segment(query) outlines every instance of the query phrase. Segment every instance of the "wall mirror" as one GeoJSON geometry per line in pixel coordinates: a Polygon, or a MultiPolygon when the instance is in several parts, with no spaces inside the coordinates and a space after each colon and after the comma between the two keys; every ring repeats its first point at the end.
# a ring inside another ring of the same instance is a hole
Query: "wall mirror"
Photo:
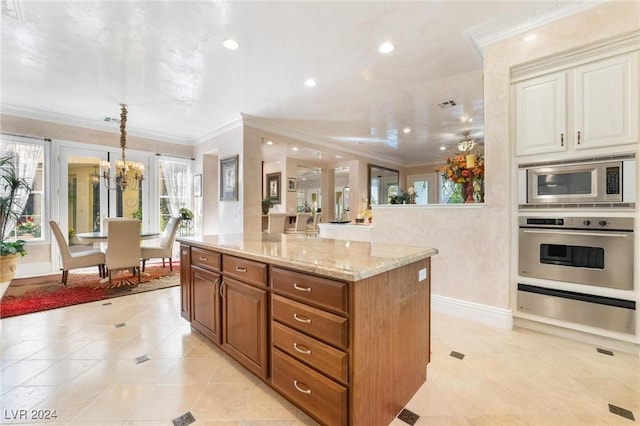
{"type": "Polygon", "coordinates": [[[399,186],[399,171],[376,165],[368,164],[368,195],[369,193],[368,205],[389,204],[389,197],[397,194],[399,186]]]}

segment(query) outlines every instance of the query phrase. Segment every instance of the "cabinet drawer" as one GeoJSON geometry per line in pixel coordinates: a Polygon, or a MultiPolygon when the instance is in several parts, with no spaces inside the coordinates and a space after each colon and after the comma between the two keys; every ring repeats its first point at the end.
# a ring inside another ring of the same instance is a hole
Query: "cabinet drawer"
{"type": "Polygon", "coordinates": [[[273,289],[291,296],[293,298],[316,305],[320,307],[339,312],[347,312],[348,306],[347,283],[327,279],[276,267],[272,267],[271,272],[271,285],[273,289]]]}
{"type": "Polygon", "coordinates": [[[211,270],[220,271],[220,253],[215,252],[198,248],[192,247],[191,250],[191,259],[192,265],[196,265],[211,270]]]}
{"type": "Polygon", "coordinates": [[[348,348],[348,324],[347,319],[295,301],[274,294],[272,297],[272,315],[274,319],[287,325],[295,329],[315,337],[325,342],[336,346],[343,349],[348,348]]]}
{"type": "Polygon", "coordinates": [[[328,425],[347,425],[347,416],[348,392],[346,388],[297,361],[276,349],[272,351],[272,386],[321,423],[328,425]]]}
{"type": "Polygon", "coordinates": [[[223,268],[223,273],[226,275],[235,277],[243,281],[261,286],[267,286],[267,265],[262,263],[224,254],[222,262],[223,268]]]}
{"type": "Polygon", "coordinates": [[[348,356],[345,352],[341,351],[274,321],[272,324],[272,344],[276,347],[297,359],[305,363],[314,367],[323,373],[346,384],[348,380],[348,356]]]}

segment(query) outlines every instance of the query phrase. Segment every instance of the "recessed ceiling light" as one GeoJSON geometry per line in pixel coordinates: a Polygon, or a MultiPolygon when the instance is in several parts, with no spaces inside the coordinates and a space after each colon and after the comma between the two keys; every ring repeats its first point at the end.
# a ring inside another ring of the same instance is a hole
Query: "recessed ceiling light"
{"type": "Polygon", "coordinates": [[[526,36],[525,35],[524,41],[527,42],[531,42],[537,38],[535,37],[537,37],[535,33],[533,33],[526,36]]]}
{"type": "Polygon", "coordinates": [[[239,47],[239,43],[236,41],[232,39],[225,39],[222,44],[223,44],[224,47],[230,50],[237,50],[239,47]]]}
{"type": "Polygon", "coordinates": [[[315,87],[317,84],[316,80],[309,78],[304,82],[305,86],[310,87],[315,87]]]}
{"type": "Polygon", "coordinates": [[[273,145],[273,141],[271,140],[269,140],[265,143],[268,145],[273,145]]]}
{"type": "Polygon", "coordinates": [[[378,49],[380,53],[386,54],[391,52],[394,50],[395,46],[390,42],[385,42],[381,44],[378,49]]]}
{"type": "Polygon", "coordinates": [[[445,146],[441,146],[440,149],[442,151],[443,151],[447,148],[445,146]]]}
{"type": "Polygon", "coordinates": [[[293,152],[294,151],[298,151],[300,149],[297,147],[292,147],[293,152]]]}
{"type": "Polygon", "coordinates": [[[411,132],[411,129],[409,127],[405,127],[403,130],[404,133],[407,134],[411,132]]]}

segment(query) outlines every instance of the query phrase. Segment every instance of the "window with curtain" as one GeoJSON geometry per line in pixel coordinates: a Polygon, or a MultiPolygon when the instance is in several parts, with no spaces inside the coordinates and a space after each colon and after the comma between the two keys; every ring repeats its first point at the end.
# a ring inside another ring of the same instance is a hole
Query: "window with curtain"
{"type": "MultiPolygon", "coordinates": [[[[188,159],[184,159],[162,156],[161,155],[159,163],[160,173],[159,172],[160,230],[164,229],[169,218],[180,216],[185,209],[193,213],[193,180],[192,161],[188,159]]],[[[191,224],[183,223],[180,227],[190,226],[191,224]]]]}
{"type": "Polygon", "coordinates": [[[9,224],[9,228],[14,228],[11,232],[11,239],[35,240],[43,240],[42,225],[47,220],[44,216],[45,209],[43,205],[44,195],[45,168],[44,163],[44,141],[40,142],[15,136],[2,135],[0,142],[0,157],[11,157],[17,169],[19,176],[27,181],[33,188],[31,195],[23,192],[21,202],[25,207],[15,224],[9,224]]]}

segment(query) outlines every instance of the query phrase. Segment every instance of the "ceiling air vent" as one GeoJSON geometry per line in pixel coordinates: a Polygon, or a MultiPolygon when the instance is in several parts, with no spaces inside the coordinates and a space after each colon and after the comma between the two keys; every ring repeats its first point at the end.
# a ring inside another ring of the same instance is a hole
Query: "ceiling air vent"
{"type": "Polygon", "coordinates": [[[120,119],[111,117],[106,117],[105,115],[104,120],[104,122],[111,123],[120,123],[120,119]]]}
{"type": "Polygon", "coordinates": [[[438,104],[438,105],[441,109],[450,108],[455,106],[458,104],[453,100],[449,100],[444,102],[438,104]]]}

